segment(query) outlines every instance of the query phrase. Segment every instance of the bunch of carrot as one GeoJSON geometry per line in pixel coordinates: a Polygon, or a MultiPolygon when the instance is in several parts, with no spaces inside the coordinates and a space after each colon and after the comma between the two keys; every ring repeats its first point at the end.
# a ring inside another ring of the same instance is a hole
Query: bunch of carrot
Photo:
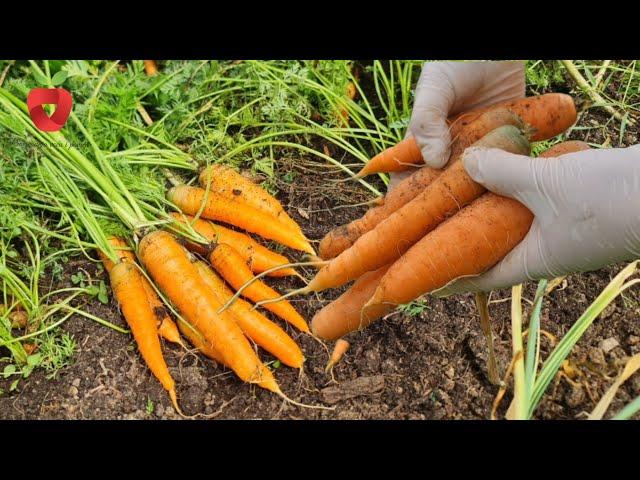
{"type": "MultiPolygon", "coordinates": [[[[143,359],[170,395],[175,407],[179,410],[175,384],[164,359],[159,338],[183,345],[181,335],[203,354],[230,368],[243,380],[284,396],[271,371],[261,362],[251,342],[265,349],[284,364],[296,368],[302,368],[305,358],[295,341],[277,324],[262,314],[248,301],[259,302],[276,299],[280,294],[253,275],[259,273],[275,277],[299,275],[293,268],[286,266],[291,262],[286,257],[267,248],[247,234],[213,222],[223,222],[307,253],[316,254],[300,228],[273,196],[231,168],[221,165],[212,165],[203,171],[199,178],[201,187],[178,184],[168,192],[168,198],[180,211],[171,214],[173,231],[183,235],[177,236],[168,229],[154,230],[144,236],[138,245],[137,256],[149,277],[136,262],[136,256],[123,239],[110,236],[109,243],[119,253],[117,262],[111,261],[103,251],[99,253],[109,275],[114,294],[131,329],[143,359]],[[160,291],[178,313],[175,323],[160,297],[160,291]],[[234,291],[249,280],[255,280],[251,286],[241,292],[244,299],[237,299],[234,291]],[[159,288],[158,293],[150,280],[159,288]]],[[[307,323],[288,301],[283,300],[264,304],[266,309],[303,332],[310,333],[307,323]]]]}
{"type": "MultiPolygon", "coordinates": [[[[318,312],[312,320],[312,332],[321,338],[336,339],[354,330],[364,327],[390,312],[398,305],[439,289],[461,276],[478,275],[495,265],[525,237],[533,220],[533,214],[519,202],[489,192],[469,177],[462,164],[462,155],[467,147],[476,146],[499,148],[515,154],[530,155],[530,142],[549,139],[562,133],[576,121],[577,113],[572,97],[553,93],[494,105],[460,115],[449,122],[452,139],[450,160],[443,169],[434,169],[426,166],[415,140],[410,137],[372,158],[359,173],[358,177],[381,172],[395,172],[415,168],[415,172],[386,195],[382,204],[372,208],[359,219],[330,231],[320,243],[319,254],[327,262],[305,288],[298,290],[303,293],[338,287],[355,280],[354,284],[341,296],[318,312]]],[[[566,142],[553,148],[546,156],[555,156],[587,148],[583,142],[566,142]]]]}

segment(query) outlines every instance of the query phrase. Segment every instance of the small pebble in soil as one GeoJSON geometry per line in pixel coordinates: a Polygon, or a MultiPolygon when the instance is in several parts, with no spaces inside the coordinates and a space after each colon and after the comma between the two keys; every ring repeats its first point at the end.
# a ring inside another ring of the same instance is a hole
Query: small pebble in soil
{"type": "Polygon", "coordinates": [[[603,365],[606,363],[603,350],[599,348],[591,347],[589,350],[588,357],[589,355],[589,360],[595,364],[599,365],[603,365]]]}
{"type": "Polygon", "coordinates": [[[450,366],[445,372],[445,376],[450,379],[452,379],[453,378],[455,374],[455,370],[453,366],[450,366]]]}
{"type": "Polygon", "coordinates": [[[80,378],[77,378],[73,380],[72,383],[73,386],[78,387],[80,386],[80,382],[81,382],[80,378]]]}
{"type": "Polygon", "coordinates": [[[608,353],[619,345],[619,343],[616,338],[611,337],[606,339],[605,339],[600,342],[600,348],[604,353],[608,353]]]}
{"type": "Polygon", "coordinates": [[[628,337],[627,344],[631,346],[640,344],[640,337],[635,335],[631,335],[628,337]]]}

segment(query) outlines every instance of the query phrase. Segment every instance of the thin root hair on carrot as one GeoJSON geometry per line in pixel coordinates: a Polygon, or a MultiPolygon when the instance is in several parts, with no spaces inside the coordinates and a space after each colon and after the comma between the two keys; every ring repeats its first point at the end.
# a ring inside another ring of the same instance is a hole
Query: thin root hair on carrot
{"type": "Polygon", "coordinates": [[[325,410],[332,411],[336,409],[336,407],[329,407],[321,405],[311,405],[298,402],[290,398],[282,392],[276,392],[276,394],[282,398],[287,402],[293,405],[303,408],[312,409],[325,410]]]}
{"type": "MultiPolygon", "coordinates": [[[[256,281],[272,272],[285,268],[301,266],[310,266],[329,263],[325,261],[317,262],[316,260],[311,262],[297,262],[279,265],[275,267],[266,270],[256,275],[244,284],[240,286],[232,297],[218,310],[218,314],[222,313],[230,307],[241,295],[244,290],[256,281]]],[[[306,286],[294,291],[300,293],[308,293],[309,291],[306,286]]],[[[281,298],[277,299],[281,301],[281,298]]]]}

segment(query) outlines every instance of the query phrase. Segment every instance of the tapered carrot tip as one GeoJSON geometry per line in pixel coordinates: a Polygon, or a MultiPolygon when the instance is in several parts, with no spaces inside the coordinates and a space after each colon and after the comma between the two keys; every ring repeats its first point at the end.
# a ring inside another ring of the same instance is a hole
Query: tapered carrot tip
{"type": "Polygon", "coordinates": [[[176,390],[175,392],[175,388],[172,388],[169,392],[170,398],[174,407],[179,415],[183,416],[184,417],[185,416],[178,404],[176,390]]]}

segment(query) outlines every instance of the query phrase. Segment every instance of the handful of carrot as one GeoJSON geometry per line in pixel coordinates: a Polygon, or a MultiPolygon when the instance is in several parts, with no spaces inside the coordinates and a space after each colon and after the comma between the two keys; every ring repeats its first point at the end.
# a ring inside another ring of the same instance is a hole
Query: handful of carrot
{"type": "MultiPolygon", "coordinates": [[[[372,158],[359,173],[358,177],[381,172],[394,172],[415,168],[415,172],[387,194],[382,204],[371,209],[361,218],[330,231],[320,243],[319,255],[328,262],[301,292],[320,291],[341,286],[355,279],[354,285],[340,297],[317,312],[312,321],[312,332],[321,338],[334,340],[354,330],[362,328],[392,311],[397,306],[434,291],[462,276],[481,274],[496,264],[525,237],[533,220],[531,212],[519,202],[490,193],[469,177],[462,164],[462,155],[468,146],[499,148],[516,154],[530,155],[530,142],[550,139],[562,133],[576,121],[577,113],[572,97],[553,93],[494,105],[483,109],[465,113],[450,121],[452,140],[450,161],[441,171],[424,166],[421,153],[414,139],[410,137],[372,158]]],[[[583,142],[565,142],[552,148],[545,156],[556,156],[588,148],[583,142]]]]}
{"type": "MultiPolygon", "coordinates": [[[[280,203],[266,191],[229,167],[214,165],[202,171],[200,178],[201,187],[175,185],[168,193],[168,197],[181,211],[170,214],[174,231],[185,236],[184,240],[165,230],[154,230],[143,237],[135,254],[121,237],[110,237],[109,242],[116,252],[115,261],[100,251],[99,255],[109,275],[114,294],[133,333],[141,355],[155,376],[167,390],[176,409],[180,412],[175,383],[164,359],[159,338],[184,346],[181,334],[200,352],[232,370],[243,380],[284,396],[272,372],[260,359],[251,342],[267,351],[287,366],[302,369],[305,358],[298,345],[282,327],[267,317],[247,300],[258,302],[277,298],[280,294],[260,280],[242,292],[245,300],[233,297],[240,286],[260,273],[276,278],[286,276],[300,276],[290,265],[288,258],[269,249],[247,234],[230,228],[234,226],[299,250],[315,253],[299,226],[286,212],[280,203]],[[155,284],[177,311],[179,317],[174,322],[152,284],[136,261],[136,255],[155,284]],[[210,260],[210,265],[195,256],[210,260]],[[228,227],[210,221],[225,222],[228,227]]],[[[282,300],[265,305],[264,309],[273,313],[302,332],[310,333],[307,323],[288,301],[282,300]]]]}

